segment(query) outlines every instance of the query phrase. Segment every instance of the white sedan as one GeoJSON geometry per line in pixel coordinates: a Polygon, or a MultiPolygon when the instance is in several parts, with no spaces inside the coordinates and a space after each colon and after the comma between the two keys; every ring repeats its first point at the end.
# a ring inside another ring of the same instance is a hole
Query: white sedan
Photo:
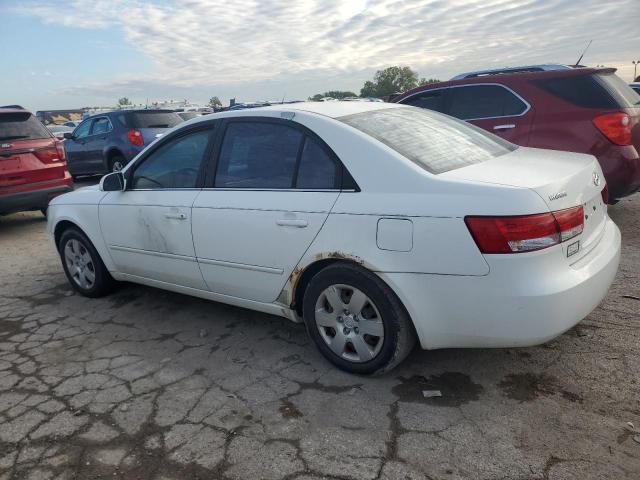
{"type": "Polygon", "coordinates": [[[422,348],[527,346],[548,341],[578,323],[602,301],[618,269],[621,242],[619,230],[607,214],[605,180],[593,156],[518,147],[465,123],[431,111],[396,104],[357,102],[321,102],[284,105],[204,116],[181,124],[146,148],[123,171],[104,176],[99,186],[86,188],[53,199],[48,210],[48,227],[71,285],[82,294],[93,298],[108,293],[117,281],[130,281],[282,316],[305,323],[309,334],[325,357],[343,370],[362,374],[381,373],[403,361],[418,340],[422,348]]]}

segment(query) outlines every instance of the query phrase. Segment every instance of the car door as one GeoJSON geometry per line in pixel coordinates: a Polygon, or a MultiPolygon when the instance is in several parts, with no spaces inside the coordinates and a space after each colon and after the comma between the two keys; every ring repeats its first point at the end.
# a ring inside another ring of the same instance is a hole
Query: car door
{"type": "Polygon", "coordinates": [[[113,127],[108,117],[98,117],[93,120],[91,128],[90,134],[86,141],[86,164],[92,173],[103,173],[106,171],[103,154],[106,141],[109,134],[112,131],[113,127]]]}
{"type": "Polygon", "coordinates": [[[533,114],[529,104],[520,96],[510,89],[501,84],[470,84],[450,87],[447,114],[466,121],[519,145],[527,145],[530,134],[531,124],[533,114]]]}
{"type": "Polygon", "coordinates": [[[193,230],[195,250],[202,273],[208,288],[215,293],[262,302],[272,302],[276,300],[288,277],[321,228],[339,195],[342,170],[340,163],[321,140],[292,121],[276,119],[243,117],[226,121],[219,135],[216,149],[218,153],[214,176],[198,196],[193,207],[193,230]]]}
{"type": "Polygon", "coordinates": [[[99,216],[102,233],[118,271],[136,278],[145,278],[180,286],[206,290],[195,256],[191,227],[192,205],[202,186],[204,159],[209,155],[213,124],[209,123],[194,129],[178,132],[165,140],[125,171],[126,190],[107,193],[99,205],[99,216]]]}
{"type": "Polygon", "coordinates": [[[72,175],[86,174],[90,171],[85,163],[86,151],[86,143],[89,135],[92,122],[92,119],[85,119],[72,133],[72,138],[64,140],[64,145],[67,159],[68,169],[72,175]]]}

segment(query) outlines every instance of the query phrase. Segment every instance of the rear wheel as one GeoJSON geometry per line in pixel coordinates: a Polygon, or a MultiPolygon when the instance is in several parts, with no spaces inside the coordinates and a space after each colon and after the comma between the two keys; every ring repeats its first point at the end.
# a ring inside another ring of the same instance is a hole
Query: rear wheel
{"type": "Polygon", "coordinates": [[[347,264],[336,264],[323,269],[313,277],[306,290],[303,301],[303,315],[309,334],[323,355],[336,366],[348,372],[362,374],[379,374],[390,370],[402,361],[412,350],[417,340],[412,323],[405,309],[393,291],[376,275],[359,266],[347,264]]]}
{"type": "Polygon", "coordinates": [[[76,228],[69,228],[62,233],[58,247],[65,273],[72,287],[81,294],[88,297],[99,297],[107,294],[112,291],[116,283],[104,265],[98,253],[86,235],[76,228]]]}

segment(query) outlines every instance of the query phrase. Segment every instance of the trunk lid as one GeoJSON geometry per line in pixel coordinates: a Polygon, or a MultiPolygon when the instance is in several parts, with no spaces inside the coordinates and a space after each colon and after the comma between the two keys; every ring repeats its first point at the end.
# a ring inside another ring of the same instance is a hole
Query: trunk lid
{"type": "Polygon", "coordinates": [[[143,138],[145,147],[167,132],[169,128],[140,128],[139,130],[143,138]]]}
{"type": "Polygon", "coordinates": [[[601,192],[605,184],[604,176],[595,157],[583,154],[521,147],[514,151],[483,163],[468,166],[441,174],[442,177],[471,181],[531,189],[541,197],[551,212],[583,205],[585,217],[583,234],[562,244],[566,257],[572,263],[588,253],[597,243],[604,229],[606,218],[606,206],[602,199],[601,192]],[[576,241],[580,242],[577,252],[567,252],[567,246],[573,245],[576,241]]]}
{"type": "Polygon", "coordinates": [[[0,141],[0,188],[9,189],[23,185],[32,184],[65,178],[66,162],[56,159],[56,141],[52,138],[41,138],[43,139],[0,141]]]}

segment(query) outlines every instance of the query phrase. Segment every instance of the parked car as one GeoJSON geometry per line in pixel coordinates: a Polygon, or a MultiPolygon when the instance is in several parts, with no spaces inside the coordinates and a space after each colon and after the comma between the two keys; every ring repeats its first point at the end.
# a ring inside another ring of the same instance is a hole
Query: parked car
{"type": "Polygon", "coordinates": [[[65,147],[70,171],[73,176],[101,174],[121,169],[147,145],[171,128],[183,122],[182,118],[173,111],[165,110],[123,110],[94,115],[82,121],[78,127],[71,133],[65,134],[65,147]]]}
{"type": "Polygon", "coordinates": [[[68,281],[80,293],[92,298],[108,293],[116,280],[135,282],[304,321],[310,336],[327,359],[346,371],[367,374],[389,370],[409,354],[417,338],[422,348],[523,346],[545,342],[572,327],[600,303],[615,276],[620,254],[620,232],[607,215],[606,188],[600,167],[594,156],[519,147],[445,115],[407,106],[374,102],[313,102],[220,113],[193,120],[169,132],[120,171],[103,177],[99,186],[82,189],[52,201],[47,227],[57,246],[68,281]]]}
{"type": "Polygon", "coordinates": [[[188,111],[184,112],[175,112],[185,121],[198,117],[203,115],[204,114],[198,112],[192,111],[188,111]]]}
{"type": "Polygon", "coordinates": [[[640,96],[621,80],[612,68],[573,68],[549,65],[534,71],[532,66],[522,67],[517,71],[512,70],[477,72],[459,75],[452,80],[418,87],[395,98],[394,102],[435,110],[467,121],[518,145],[591,154],[597,156],[607,181],[612,201],[633,193],[640,189],[640,96]]]}
{"type": "Polygon", "coordinates": [[[631,83],[630,86],[636,93],[640,94],[640,82],[633,82],[635,83],[631,83]]]}
{"type": "Polygon", "coordinates": [[[63,138],[64,140],[64,133],[69,133],[73,132],[74,128],[64,125],[55,125],[51,124],[46,126],[49,131],[57,138],[62,140],[63,138]]]}
{"type": "Polygon", "coordinates": [[[27,210],[42,210],[44,214],[51,198],[72,190],[72,180],[66,167],[65,153],[61,143],[28,111],[20,109],[0,109],[0,215],[27,210]]]}

